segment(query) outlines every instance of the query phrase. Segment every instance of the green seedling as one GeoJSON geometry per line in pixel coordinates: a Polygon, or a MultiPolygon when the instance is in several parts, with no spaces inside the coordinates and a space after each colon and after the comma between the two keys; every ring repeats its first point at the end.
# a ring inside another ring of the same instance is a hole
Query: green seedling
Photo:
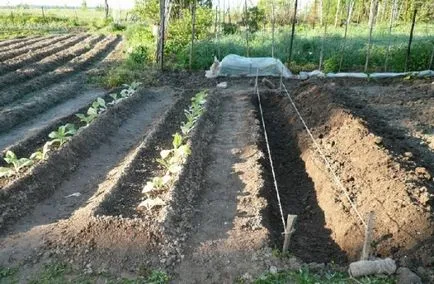
{"type": "Polygon", "coordinates": [[[142,202],[137,206],[140,208],[144,207],[148,210],[150,210],[155,207],[164,206],[165,204],[165,203],[161,198],[157,197],[155,198],[148,198],[142,202]]]}
{"type": "Polygon", "coordinates": [[[0,167],[0,177],[9,177],[14,176],[19,174],[21,169],[31,166],[34,162],[30,159],[26,158],[17,158],[17,156],[11,151],[7,151],[4,159],[9,166],[10,164],[10,167],[0,167]]]}
{"type": "Polygon", "coordinates": [[[114,105],[120,102],[125,99],[126,98],[124,98],[121,96],[115,93],[109,95],[113,100],[109,103],[107,104],[110,105],[114,105]]]}
{"type": "Polygon", "coordinates": [[[51,148],[52,142],[50,141],[48,142],[46,142],[43,147],[40,151],[37,151],[30,156],[30,159],[36,161],[41,161],[46,159],[47,157],[48,152],[50,151],[50,146],[51,148]]]}
{"type": "Polygon", "coordinates": [[[92,103],[92,107],[91,108],[93,109],[99,114],[103,112],[107,109],[105,100],[101,98],[97,98],[97,100],[92,103]]]}
{"type": "Polygon", "coordinates": [[[56,144],[57,143],[59,148],[60,147],[72,138],[72,137],[77,131],[74,124],[68,124],[70,123],[67,124],[59,127],[57,131],[55,131],[51,132],[48,136],[53,140],[50,141],[52,145],[56,144]]]}

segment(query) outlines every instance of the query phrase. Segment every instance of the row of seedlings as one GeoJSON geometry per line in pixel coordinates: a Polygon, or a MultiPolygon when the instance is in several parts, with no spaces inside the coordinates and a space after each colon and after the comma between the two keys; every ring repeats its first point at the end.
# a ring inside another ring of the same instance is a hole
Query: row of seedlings
{"type": "Polygon", "coordinates": [[[195,95],[191,100],[191,104],[188,109],[184,110],[186,118],[186,121],[181,123],[181,133],[178,132],[173,135],[172,148],[160,151],[160,158],[156,160],[164,168],[164,175],[152,177],[145,185],[142,192],[144,194],[143,201],[138,205],[138,209],[145,209],[150,210],[155,207],[160,207],[166,205],[164,201],[158,196],[162,193],[171,189],[178,178],[188,157],[191,153],[190,145],[189,141],[191,132],[196,126],[198,120],[204,112],[207,94],[204,90],[195,95]]]}
{"type": "Polygon", "coordinates": [[[16,177],[28,170],[34,165],[47,159],[50,151],[58,150],[66,143],[82,128],[88,127],[99,115],[106,111],[108,107],[113,106],[134,95],[141,83],[134,82],[130,85],[126,84],[122,85],[126,87],[119,93],[110,94],[112,101],[108,103],[101,97],[97,98],[88,109],[85,114],[75,114],[83,124],[77,128],[75,124],[69,123],[61,126],[56,130],[51,132],[48,136],[51,139],[45,143],[41,149],[31,154],[29,158],[18,158],[16,154],[10,150],[6,152],[4,159],[8,166],[4,167],[0,167],[0,179],[9,179],[13,177],[16,177]]]}

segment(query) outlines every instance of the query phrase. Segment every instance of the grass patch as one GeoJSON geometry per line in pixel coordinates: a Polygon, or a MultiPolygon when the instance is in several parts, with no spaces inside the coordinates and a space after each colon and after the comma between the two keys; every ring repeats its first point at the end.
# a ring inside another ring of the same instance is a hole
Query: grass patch
{"type": "MultiPolygon", "coordinates": [[[[344,284],[348,283],[379,284],[391,284],[396,283],[395,279],[391,277],[384,277],[374,276],[359,278],[357,278],[357,281],[352,278],[346,273],[333,271],[329,270],[325,270],[320,272],[314,272],[309,270],[308,268],[304,267],[297,271],[284,271],[273,274],[271,273],[266,273],[262,275],[253,282],[256,284],[277,284],[290,283],[311,284],[315,284],[319,283],[324,284],[344,284]]],[[[244,283],[242,280],[240,283],[244,283]]]]}

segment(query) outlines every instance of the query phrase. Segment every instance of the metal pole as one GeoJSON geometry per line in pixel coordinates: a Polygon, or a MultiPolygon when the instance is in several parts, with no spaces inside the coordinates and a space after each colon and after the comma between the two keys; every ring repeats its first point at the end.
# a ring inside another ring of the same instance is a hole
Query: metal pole
{"type": "Polygon", "coordinates": [[[386,54],[384,69],[385,72],[387,72],[388,63],[389,53],[390,55],[391,41],[392,31],[394,20],[396,16],[397,4],[397,0],[393,0],[393,3],[391,7],[390,21],[389,24],[388,46],[386,54]]]}
{"type": "Polygon", "coordinates": [[[376,11],[378,0],[371,0],[370,14],[369,21],[369,34],[367,50],[366,59],[365,64],[364,71],[366,74],[368,70],[370,53],[372,38],[373,27],[374,27],[376,11]]]}
{"type": "MultiPolygon", "coordinates": [[[[323,66],[324,52],[324,48],[325,40],[327,36],[327,29],[328,21],[327,21],[329,9],[330,7],[330,1],[327,1],[325,17],[325,22],[323,19],[324,25],[324,31],[321,43],[320,57],[319,62],[319,66],[318,68],[321,72],[322,64],[323,66]]],[[[322,9],[322,4],[321,7],[322,9]]],[[[322,0],[321,1],[322,3],[322,0]]]]}
{"type": "Polygon", "coordinates": [[[275,1],[273,0],[272,3],[272,56],[274,59],[275,43],[275,1]]]}
{"type": "Polygon", "coordinates": [[[350,20],[351,14],[352,5],[352,1],[350,0],[348,4],[347,11],[347,16],[345,25],[344,38],[341,46],[341,50],[340,54],[341,54],[338,71],[340,72],[341,71],[344,57],[344,52],[346,48],[346,42],[348,30],[348,25],[350,20]]]}
{"type": "Polygon", "coordinates": [[[191,4],[192,22],[192,27],[191,34],[192,32],[191,38],[191,42],[189,66],[191,72],[192,69],[193,59],[194,46],[195,34],[195,24],[196,4],[196,0],[193,0],[191,4]]]}
{"type": "Polygon", "coordinates": [[[417,12],[417,8],[416,10],[415,8],[412,20],[412,22],[410,34],[408,46],[406,57],[405,66],[405,71],[408,71],[408,66],[410,59],[411,43],[412,45],[413,35],[414,29],[417,12]]]}
{"type": "Polygon", "coordinates": [[[294,9],[293,17],[292,22],[291,38],[290,42],[289,55],[288,61],[288,65],[289,67],[291,62],[292,56],[293,43],[295,30],[296,18],[297,12],[298,0],[295,0],[294,9]]]}

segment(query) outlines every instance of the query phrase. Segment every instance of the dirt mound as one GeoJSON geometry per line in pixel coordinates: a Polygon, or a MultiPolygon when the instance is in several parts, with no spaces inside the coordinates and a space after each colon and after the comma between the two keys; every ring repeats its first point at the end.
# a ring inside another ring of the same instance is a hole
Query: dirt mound
{"type": "MultiPolygon", "coordinates": [[[[334,172],[338,175],[351,199],[363,216],[374,210],[376,217],[373,248],[377,256],[402,255],[431,237],[433,231],[431,218],[432,214],[427,189],[420,186],[420,177],[405,169],[389,152],[382,143],[382,137],[373,134],[365,121],[355,116],[339,102],[339,97],[329,88],[324,88],[314,83],[300,87],[293,92],[298,108],[331,164],[334,172]]],[[[344,196],[332,181],[331,177],[321,158],[316,152],[299,119],[286,97],[280,101],[280,106],[289,121],[293,125],[307,173],[313,182],[319,205],[324,212],[326,227],[331,229],[333,239],[347,254],[352,259],[357,258],[361,250],[364,229],[354,210],[344,196]]]]}

